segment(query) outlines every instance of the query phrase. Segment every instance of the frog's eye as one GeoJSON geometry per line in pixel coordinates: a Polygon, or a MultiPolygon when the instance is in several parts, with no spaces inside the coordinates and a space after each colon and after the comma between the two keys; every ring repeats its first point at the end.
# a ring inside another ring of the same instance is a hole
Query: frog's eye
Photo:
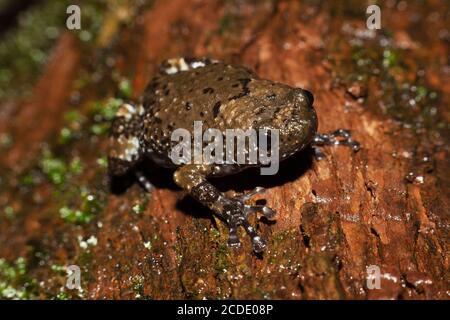
{"type": "Polygon", "coordinates": [[[311,105],[312,106],[314,102],[314,98],[311,92],[307,90],[304,90],[303,88],[303,92],[308,101],[309,105],[311,105]]]}

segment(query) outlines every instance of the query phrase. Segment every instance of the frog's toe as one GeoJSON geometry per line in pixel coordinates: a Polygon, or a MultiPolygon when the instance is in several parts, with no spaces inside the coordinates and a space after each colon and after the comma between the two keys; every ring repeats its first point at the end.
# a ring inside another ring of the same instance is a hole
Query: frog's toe
{"type": "Polygon", "coordinates": [[[353,141],[348,142],[348,144],[347,144],[352,150],[356,152],[357,151],[360,149],[360,143],[356,141],[352,140],[353,141]]]}
{"type": "Polygon", "coordinates": [[[251,214],[260,213],[269,218],[273,218],[276,213],[274,210],[264,205],[248,205],[244,203],[251,199],[256,194],[264,192],[264,188],[258,187],[248,193],[237,196],[229,200],[225,216],[227,216],[227,221],[229,228],[229,234],[228,245],[232,247],[239,247],[240,243],[236,228],[240,225],[244,228],[246,232],[251,238],[253,250],[257,253],[262,253],[267,246],[266,241],[258,234],[254,227],[250,225],[248,219],[251,214]]]}
{"type": "Polygon", "coordinates": [[[260,253],[264,251],[267,246],[267,243],[265,239],[261,238],[261,236],[256,232],[255,228],[251,226],[248,220],[248,216],[253,213],[262,213],[265,217],[269,218],[273,218],[275,216],[276,212],[272,209],[266,206],[260,205],[252,206],[244,205],[244,214],[245,218],[243,219],[241,223],[244,228],[251,239],[252,243],[253,249],[256,253],[260,253]]]}
{"type": "Polygon", "coordinates": [[[272,218],[276,215],[276,211],[275,211],[269,207],[261,205],[256,205],[254,206],[246,206],[247,213],[261,213],[267,218],[272,218]]]}
{"type": "Polygon", "coordinates": [[[350,130],[344,129],[339,129],[327,134],[316,134],[313,139],[312,143],[315,153],[316,159],[321,160],[325,158],[325,154],[318,147],[329,145],[341,145],[349,147],[356,153],[360,148],[360,143],[353,139],[350,130]]]}
{"type": "Polygon", "coordinates": [[[265,239],[261,238],[259,234],[256,231],[249,223],[247,219],[245,219],[242,223],[243,226],[247,233],[250,237],[252,242],[253,249],[255,253],[260,253],[264,251],[267,246],[267,243],[265,239]]]}
{"type": "Polygon", "coordinates": [[[228,242],[227,242],[230,247],[237,248],[241,246],[241,243],[237,234],[237,229],[232,230],[230,227],[228,242]]]}
{"type": "MultiPolygon", "coordinates": [[[[257,233],[254,227],[249,224],[248,218],[249,214],[254,212],[263,210],[260,205],[257,209],[253,207],[246,205],[242,205],[241,201],[237,201],[239,210],[234,212],[228,216],[227,223],[228,223],[229,231],[228,245],[231,247],[236,248],[240,247],[241,243],[238,234],[237,230],[240,225],[245,229],[246,233],[250,236],[254,252],[259,253],[263,252],[267,245],[265,240],[257,233]]],[[[275,211],[269,209],[273,212],[275,211]]]]}
{"type": "Polygon", "coordinates": [[[235,248],[240,247],[241,243],[239,239],[239,237],[237,233],[238,223],[238,219],[237,221],[236,217],[231,216],[228,220],[229,232],[228,245],[235,248]]]}
{"type": "Polygon", "coordinates": [[[136,170],[135,174],[139,183],[147,192],[151,192],[153,190],[153,186],[150,181],[145,175],[142,171],[136,170]]]}
{"type": "Polygon", "coordinates": [[[251,199],[254,195],[264,193],[266,190],[262,187],[257,187],[251,191],[247,193],[245,193],[239,196],[236,196],[235,199],[237,199],[244,203],[245,202],[251,199]]]}
{"type": "Polygon", "coordinates": [[[264,251],[267,246],[267,244],[266,240],[257,235],[251,239],[253,240],[252,241],[253,249],[256,253],[260,253],[264,251]]]}
{"type": "Polygon", "coordinates": [[[269,218],[273,218],[276,214],[276,212],[272,209],[271,208],[264,205],[257,205],[249,206],[251,205],[246,205],[245,202],[251,199],[254,195],[263,193],[267,190],[261,187],[256,187],[256,188],[249,192],[239,196],[235,197],[235,199],[241,202],[244,204],[244,208],[246,216],[247,216],[252,213],[260,213],[264,215],[265,217],[269,218]]]}
{"type": "Polygon", "coordinates": [[[317,160],[322,160],[326,158],[326,156],[324,152],[318,147],[313,147],[314,155],[317,160]]]}

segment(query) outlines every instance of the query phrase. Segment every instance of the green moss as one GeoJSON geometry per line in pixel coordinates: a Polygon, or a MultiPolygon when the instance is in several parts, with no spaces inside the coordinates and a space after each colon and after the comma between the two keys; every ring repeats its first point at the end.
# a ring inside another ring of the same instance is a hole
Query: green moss
{"type": "Polygon", "coordinates": [[[76,138],[80,136],[83,124],[86,122],[86,118],[76,110],[70,110],[64,114],[64,124],[63,128],[61,128],[58,139],[58,143],[63,145],[67,144],[72,141],[76,138]]]}
{"type": "Polygon", "coordinates": [[[216,273],[220,274],[224,273],[228,270],[230,263],[228,255],[229,251],[227,245],[222,243],[218,245],[218,247],[215,252],[215,263],[214,267],[216,271],[216,273]]]}
{"type": "Polygon", "coordinates": [[[112,121],[116,114],[118,109],[123,102],[123,99],[113,98],[107,101],[106,103],[98,102],[93,103],[91,110],[91,117],[94,123],[90,126],[90,132],[95,135],[102,135],[108,132],[110,126],[110,122],[112,121]]]}
{"type": "Polygon", "coordinates": [[[43,172],[52,183],[57,186],[61,186],[63,184],[67,181],[68,177],[80,174],[83,169],[83,165],[80,158],[76,157],[72,159],[68,164],[62,159],[55,157],[47,147],[43,152],[40,163],[40,166],[43,172]]]}
{"type": "Polygon", "coordinates": [[[92,134],[97,135],[102,135],[107,133],[110,127],[108,123],[96,123],[91,126],[91,130],[90,130],[92,134]]]}
{"type": "Polygon", "coordinates": [[[387,49],[383,51],[383,57],[382,64],[385,68],[389,68],[394,66],[397,65],[398,60],[397,55],[394,50],[387,49]]]}
{"type": "Polygon", "coordinates": [[[151,297],[145,295],[144,292],[145,279],[144,276],[140,275],[135,275],[137,276],[133,276],[132,280],[133,286],[132,284],[132,288],[135,293],[135,299],[144,300],[151,299],[151,297]]]}
{"type": "Polygon", "coordinates": [[[69,223],[80,224],[85,224],[90,222],[100,213],[103,208],[103,204],[99,200],[93,193],[88,192],[87,188],[81,191],[81,203],[80,207],[75,209],[64,206],[60,208],[59,212],[62,219],[69,223]]]}
{"type": "Polygon", "coordinates": [[[41,167],[43,171],[51,182],[56,185],[60,185],[65,182],[67,171],[67,166],[65,162],[61,159],[55,158],[47,148],[43,153],[41,161],[41,167]]]}
{"type": "MultiPolygon", "coordinates": [[[[207,235],[211,241],[218,248],[214,252],[214,268],[216,272],[219,276],[225,273],[229,268],[231,263],[229,254],[230,252],[228,247],[225,233],[221,234],[220,230],[213,227],[209,227],[211,228],[206,229],[207,235]]],[[[217,219],[216,220],[218,224],[224,223],[217,219]]],[[[205,230],[205,227],[200,230],[205,230]]]]}
{"type": "Polygon", "coordinates": [[[37,184],[39,180],[35,173],[36,172],[30,171],[32,172],[26,172],[20,179],[20,185],[23,186],[28,187],[33,186],[37,184]]]}
{"type": "Polygon", "coordinates": [[[143,213],[145,209],[145,205],[141,203],[137,203],[133,205],[132,209],[135,214],[139,214],[143,213]]]}
{"type": "Polygon", "coordinates": [[[52,271],[53,271],[58,274],[63,275],[67,274],[66,273],[66,267],[62,265],[54,264],[53,263],[50,267],[52,271]]]}
{"type": "Polygon", "coordinates": [[[72,223],[86,223],[90,222],[92,218],[91,216],[86,214],[80,210],[76,210],[68,208],[69,207],[63,206],[65,207],[60,208],[59,212],[62,219],[63,219],[67,222],[72,223]]]}
{"type": "MultiPolygon", "coordinates": [[[[25,11],[19,15],[17,27],[7,31],[0,42],[0,99],[20,97],[29,93],[38,75],[43,69],[54,46],[62,34],[67,31],[66,20],[68,16],[66,12],[67,7],[73,3],[67,0],[59,1],[46,1],[25,11]]],[[[108,5],[106,0],[85,0],[81,6],[81,30],[70,30],[82,43],[87,42],[86,50],[97,47],[90,42],[95,41],[102,24],[103,14],[108,5]]]]}
{"type": "Polygon", "coordinates": [[[0,299],[32,299],[36,297],[37,291],[37,281],[31,278],[27,273],[27,264],[24,258],[20,257],[15,262],[11,264],[0,258],[0,299]]]}
{"type": "Polygon", "coordinates": [[[123,102],[123,100],[118,98],[111,98],[106,101],[106,103],[97,101],[98,102],[94,102],[91,108],[94,118],[94,120],[99,121],[108,121],[112,120],[117,112],[118,109],[123,102]]]}
{"type": "Polygon", "coordinates": [[[57,294],[53,299],[54,300],[68,300],[70,299],[68,294],[65,292],[61,292],[57,294]]]}
{"type": "Polygon", "coordinates": [[[83,170],[83,165],[80,158],[78,157],[76,157],[72,159],[72,160],[69,164],[69,172],[72,174],[76,175],[80,174],[83,170]]]}
{"type": "Polygon", "coordinates": [[[74,136],[73,132],[69,128],[65,127],[61,129],[59,136],[59,143],[61,144],[65,144],[72,140],[74,136]]]}
{"type": "Polygon", "coordinates": [[[108,166],[108,164],[107,157],[105,156],[98,158],[96,162],[99,166],[101,168],[107,168],[108,166]]]}
{"type": "Polygon", "coordinates": [[[71,127],[80,127],[83,123],[85,120],[84,116],[78,111],[76,110],[68,110],[64,115],[64,121],[71,127]]]}
{"type": "Polygon", "coordinates": [[[32,85],[36,76],[45,64],[49,52],[59,36],[64,26],[60,21],[64,21],[65,11],[68,1],[48,1],[38,6],[35,6],[20,15],[19,18],[18,28],[8,31],[2,38],[0,45],[0,98],[19,96],[30,91],[32,85]]]}
{"type": "Polygon", "coordinates": [[[127,99],[130,99],[132,95],[132,87],[131,82],[127,79],[122,79],[119,83],[119,93],[120,97],[127,99]]]}
{"type": "Polygon", "coordinates": [[[15,217],[15,212],[13,207],[9,206],[7,206],[6,208],[5,206],[4,212],[5,216],[9,219],[11,220],[12,219],[15,217]]]}
{"type": "Polygon", "coordinates": [[[411,62],[408,58],[408,51],[393,46],[388,30],[384,30],[373,38],[357,38],[353,35],[346,35],[351,38],[344,41],[336,41],[340,44],[334,49],[338,56],[342,49],[339,45],[347,46],[348,43],[352,43],[350,59],[342,57],[337,60],[337,71],[346,86],[357,84],[364,88],[372,88],[367,100],[373,99],[367,106],[372,107],[374,112],[386,115],[398,121],[407,127],[417,130],[424,128],[431,130],[447,127],[442,120],[438,106],[440,101],[439,93],[434,91],[428,87],[424,73],[418,72],[425,67],[426,61],[418,60],[411,62]],[[410,79],[410,74],[418,74],[412,82],[403,82],[399,79],[410,79]],[[379,45],[383,41],[385,45],[379,45]],[[374,85],[379,87],[374,89],[374,85]]]}
{"type": "Polygon", "coordinates": [[[213,227],[211,227],[210,230],[211,235],[214,240],[216,240],[220,238],[220,234],[219,230],[213,227]]]}

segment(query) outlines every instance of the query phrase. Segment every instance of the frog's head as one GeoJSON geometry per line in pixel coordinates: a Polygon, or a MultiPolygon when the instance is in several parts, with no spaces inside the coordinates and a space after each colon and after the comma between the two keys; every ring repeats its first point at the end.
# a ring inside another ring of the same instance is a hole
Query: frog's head
{"type": "Polygon", "coordinates": [[[286,158],[310,144],[316,132],[318,126],[316,113],[313,107],[314,99],[312,93],[306,90],[299,88],[293,88],[283,84],[271,83],[268,94],[266,85],[265,94],[260,96],[260,104],[255,109],[255,115],[256,122],[253,123],[254,127],[261,128],[268,128],[277,129],[279,134],[279,154],[280,160],[286,158]]]}

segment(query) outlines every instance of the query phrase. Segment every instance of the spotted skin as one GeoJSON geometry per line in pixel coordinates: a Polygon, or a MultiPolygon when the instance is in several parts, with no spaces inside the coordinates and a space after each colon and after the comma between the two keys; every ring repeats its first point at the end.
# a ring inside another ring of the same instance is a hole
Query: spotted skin
{"type": "MultiPolygon", "coordinates": [[[[203,121],[203,131],[209,128],[219,129],[224,135],[226,129],[256,129],[267,128],[279,130],[279,155],[282,160],[312,144],[322,145],[335,144],[334,136],[321,135],[322,139],[316,139],[317,118],[313,105],[313,95],[308,91],[261,78],[249,69],[205,58],[201,59],[180,58],[164,61],[160,68],[160,74],[152,79],[146,88],[142,98],[142,105],[124,104],[118,111],[111,128],[111,148],[109,154],[109,172],[114,175],[121,175],[134,168],[144,157],[149,158],[162,167],[175,168],[174,181],[198,201],[208,207],[217,215],[225,220],[230,228],[228,245],[235,247],[239,246],[238,227],[242,226],[251,239],[254,251],[261,252],[266,248],[266,241],[260,237],[248,221],[249,214],[260,213],[271,219],[276,213],[267,206],[251,206],[246,204],[252,195],[262,192],[261,188],[256,189],[248,195],[232,197],[228,197],[213,186],[206,178],[234,174],[252,166],[261,166],[261,164],[229,164],[225,165],[189,164],[175,166],[170,157],[172,148],[176,143],[171,141],[171,133],[179,127],[192,131],[194,121],[203,121]]],[[[348,139],[355,143],[348,134],[339,144],[346,144],[344,140],[348,139]]],[[[139,180],[148,186],[143,180],[143,174],[138,174],[139,180]]]]}

